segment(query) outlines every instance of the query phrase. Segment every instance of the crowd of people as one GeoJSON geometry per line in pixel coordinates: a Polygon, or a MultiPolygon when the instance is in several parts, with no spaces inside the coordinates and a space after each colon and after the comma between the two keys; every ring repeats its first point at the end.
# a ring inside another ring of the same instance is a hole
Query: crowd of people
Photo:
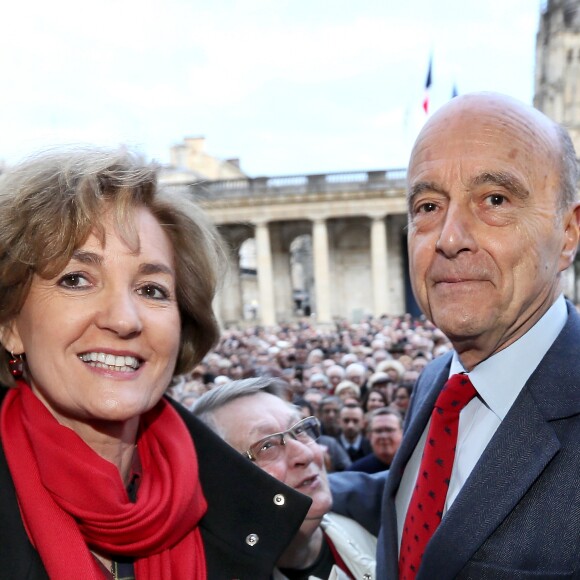
{"type": "Polygon", "coordinates": [[[288,400],[305,409],[305,413],[319,418],[322,428],[322,443],[327,449],[327,467],[329,471],[359,470],[371,473],[388,468],[402,438],[402,425],[414,383],[424,366],[435,357],[448,351],[451,347],[445,336],[426,319],[405,316],[370,318],[356,324],[343,321],[323,330],[306,320],[272,328],[259,327],[229,328],[223,333],[217,345],[192,372],[175,378],[171,391],[172,397],[191,409],[202,394],[236,380],[254,377],[275,378],[284,385],[288,400]]]}
{"type": "Polygon", "coordinates": [[[395,317],[369,318],[359,323],[338,322],[335,326],[321,329],[307,320],[290,323],[273,328],[257,326],[242,328],[228,328],[223,332],[217,345],[192,372],[175,377],[171,394],[187,406],[191,406],[196,397],[208,390],[232,380],[259,376],[274,377],[286,382],[293,399],[304,398],[316,406],[323,395],[334,394],[343,400],[356,399],[366,412],[377,407],[393,404],[404,415],[412,385],[428,362],[451,349],[446,336],[425,319],[404,315],[395,317]]]}

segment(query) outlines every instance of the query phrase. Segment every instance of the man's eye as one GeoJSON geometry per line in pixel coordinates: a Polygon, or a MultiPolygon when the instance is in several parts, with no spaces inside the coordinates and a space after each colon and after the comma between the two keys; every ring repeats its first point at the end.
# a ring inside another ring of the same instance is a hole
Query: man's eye
{"type": "Polygon", "coordinates": [[[277,442],[274,440],[270,439],[263,442],[260,447],[259,452],[264,452],[277,446],[277,442]]]}
{"type": "Polygon", "coordinates": [[[89,284],[86,278],[82,274],[78,273],[69,273],[64,275],[59,279],[58,284],[59,285],[66,288],[79,288],[87,286],[89,284]]]}
{"type": "Polygon", "coordinates": [[[506,200],[506,196],[499,194],[495,194],[488,196],[486,199],[488,204],[492,206],[499,206],[503,204],[506,200]]]}
{"type": "Polygon", "coordinates": [[[415,213],[430,213],[436,210],[438,206],[434,203],[430,202],[427,202],[417,206],[415,213]]]}

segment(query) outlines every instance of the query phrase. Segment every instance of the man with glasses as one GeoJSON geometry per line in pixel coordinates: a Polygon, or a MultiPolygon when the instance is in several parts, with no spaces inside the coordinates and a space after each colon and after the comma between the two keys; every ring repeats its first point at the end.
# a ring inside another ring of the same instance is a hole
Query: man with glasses
{"type": "Polygon", "coordinates": [[[377,473],[389,469],[393,459],[401,443],[403,434],[402,423],[402,417],[398,412],[389,408],[380,408],[370,412],[367,431],[372,449],[372,453],[352,463],[347,471],[358,471],[368,473],[377,473]]]}
{"type": "MultiPolygon", "coordinates": [[[[318,578],[322,579],[375,578],[375,560],[376,538],[350,519],[330,513],[332,499],[324,466],[323,449],[316,441],[320,433],[320,422],[314,417],[301,418],[300,410],[283,399],[283,386],[274,379],[259,378],[235,381],[206,393],[196,401],[193,412],[227,442],[259,467],[280,481],[311,498],[312,504],[298,533],[281,558],[272,576],[273,580],[318,578]]],[[[284,497],[279,494],[272,500],[283,509],[284,497]]],[[[223,475],[227,477],[227,465],[223,475]]]]}

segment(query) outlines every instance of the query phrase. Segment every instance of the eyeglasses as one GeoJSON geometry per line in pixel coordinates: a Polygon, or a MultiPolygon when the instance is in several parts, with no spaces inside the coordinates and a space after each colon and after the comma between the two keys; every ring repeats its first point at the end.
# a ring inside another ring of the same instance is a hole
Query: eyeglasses
{"type": "Polygon", "coordinates": [[[251,445],[245,454],[249,459],[263,465],[273,462],[280,458],[285,450],[286,440],[286,435],[306,445],[313,444],[320,435],[320,424],[317,418],[312,415],[301,420],[285,431],[272,434],[251,445]]]}
{"type": "Polygon", "coordinates": [[[370,432],[376,435],[385,435],[392,434],[398,431],[398,429],[390,427],[385,427],[381,428],[375,428],[370,430],[370,432]]]}

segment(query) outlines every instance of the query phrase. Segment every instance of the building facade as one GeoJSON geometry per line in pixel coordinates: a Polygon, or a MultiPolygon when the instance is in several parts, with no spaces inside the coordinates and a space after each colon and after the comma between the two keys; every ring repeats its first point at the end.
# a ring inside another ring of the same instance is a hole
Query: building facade
{"type": "MultiPolygon", "coordinates": [[[[578,156],[580,152],[580,0],[549,0],[544,3],[541,13],[536,42],[536,65],[534,106],[567,129],[571,136],[578,156]]],[[[580,256],[577,256],[574,265],[565,274],[565,293],[576,302],[580,301],[580,256]]]]}
{"type": "Polygon", "coordinates": [[[230,269],[216,305],[216,310],[224,326],[246,320],[268,325],[292,320],[299,316],[311,316],[317,323],[328,324],[340,319],[358,320],[368,315],[418,313],[407,276],[405,169],[278,177],[229,179],[176,187],[176,193],[192,195],[218,227],[230,251],[230,269]],[[252,251],[242,250],[252,240],[252,251]]]}

